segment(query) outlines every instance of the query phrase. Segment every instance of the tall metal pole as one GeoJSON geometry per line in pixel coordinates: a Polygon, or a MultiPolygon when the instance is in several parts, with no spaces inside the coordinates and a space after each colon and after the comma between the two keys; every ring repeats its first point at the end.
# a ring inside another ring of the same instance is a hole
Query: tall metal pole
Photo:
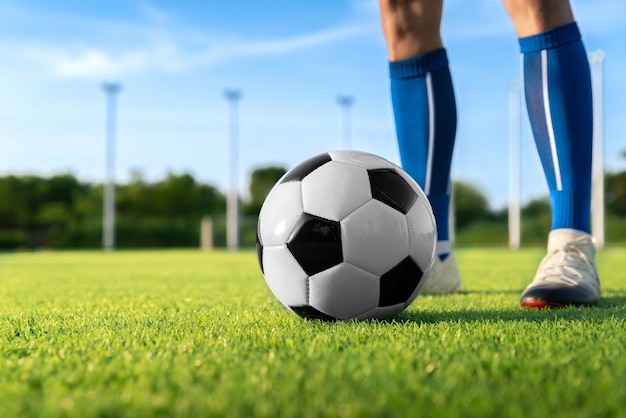
{"type": "Polygon", "coordinates": [[[241,91],[237,90],[225,89],[224,96],[227,100],[229,105],[228,120],[229,176],[229,189],[227,201],[227,247],[231,250],[237,250],[239,246],[239,212],[238,201],[239,197],[238,188],[238,111],[238,103],[242,96],[241,91]]]}
{"type": "Polygon", "coordinates": [[[520,196],[521,170],[520,158],[521,112],[520,84],[518,80],[512,80],[509,86],[509,193],[508,226],[509,240],[508,244],[510,249],[519,249],[521,241],[521,200],[520,196]]]}
{"type": "Polygon", "coordinates": [[[456,240],[456,219],[455,202],[454,183],[451,178],[448,187],[450,197],[449,208],[448,220],[449,232],[449,240],[450,244],[454,244],[456,240]]]}
{"type": "Polygon", "coordinates": [[[336,99],[339,106],[340,106],[339,123],[339,144],[341,149],[351,149],[351,123],[350,112],[351,108],[354,103],[354,98],[351,96],[341,95],[336,99]]]}
{"type": "Polygon", "coordinates": [[[601,249],[605,244],[605,226],[604,222],[605,212],[604,204],[605,200],[604,195],[604,146],[603,75],[603,63],[605,56],[604,51],[598,50],[589,54],[589,58],[592,68],[593,115],[592,186],[591,209],[591,229],[596,241],[596,246],[601,249]]]}
{"type": "Polygon", "coordinates": [[[105,164],[106,178],[104,187],[103,206],[103,235],[102,239],[103,247],[106,251],[113,251],[115,247],[115,158],[116,154],[115,150],[116,146],[116,96],[121,90],[121,83],[104,82],[102,87],[106,94],[107,98],[106,126],[105,164]]]}

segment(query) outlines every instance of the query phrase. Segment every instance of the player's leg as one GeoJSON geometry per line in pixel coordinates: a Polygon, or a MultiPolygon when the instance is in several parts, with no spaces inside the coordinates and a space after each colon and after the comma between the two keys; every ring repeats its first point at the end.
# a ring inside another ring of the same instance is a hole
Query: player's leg
{"type": "Polygon", "coordinates": [[[419,183],[429,198],[437,223],[438,240],[436,261],[430,277],[421,293],[446,293],[460,291],[461,281],[456,262],[450,248],[448,223],[450,200],[450,169],[456,131],[456,102],[447,57],[440,34],[443,0],[380,0],[381,18],[384,36],[388,45],[391,92],[398,144],[403,168],[419,183]]]}
{"type": "Polygon", "coordinates": [[[536,307],[595,304],[599,299],[599,282],[594,262],[595,250],[590,232],[591,159],[592,151],[592,106],[590,73],[586,52],[568,0],[503,0],[518,34],[523,61],[523,74],[527,108],[532,129],[549,188],[552,211],[552,229],[548,238],[548,254],[542,262],[533,281],[522,294],[521,305],[525,307],[536,307]]]}

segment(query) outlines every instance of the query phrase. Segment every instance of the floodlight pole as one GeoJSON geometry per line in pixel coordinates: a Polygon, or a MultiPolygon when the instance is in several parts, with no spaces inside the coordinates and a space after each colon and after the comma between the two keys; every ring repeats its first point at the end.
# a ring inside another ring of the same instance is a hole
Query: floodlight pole
{"type": "Polygon", "coordinates": [[[521,201],[520,196],[521,168],[520,159],[521,113],[520,81],[516,80],[512,80],[509,85],[509,193],[508,226],[509,240],[508,244],[510,249],[519,249],[521,241],[521,201]]]}
{"type": "Polygon", "coordinates": [[[340,106],[339,123],[339,144],[341,149],[351,149],[351,113],[350,115],[351,108],[354,103],[354,98],[351,96],[343,95],[339,95],[336,100],[338,105],[340,106]]]}
{"type": "Polygon", "coordinates": [[[106,175],[106,179],[104,187],[103,206],[103,235],[102,239],[103,247],[106,251],[113,251],[115,248],[115,157],[116,135],[116,97],[121,89],[121,84],[113,82],[104,82],[102,87],[106,94],[107,98],[106,125],[105,164],[106,175]]]}
{"type": "Polygon", "coordinates": [[[589,59],[592,69],[593,125],[592,174],[591,220],[591,229],[596,241],[596,247],[601,248],[605,246],[605,231],[604,216],[605,218],[604,197],[604,137],[603,84],[603,64],[605,57],[605,52],[600,50],[589,53],[589,59]]]}
{"type": "Polygon", "coordinates": [[[241,90],[225,89],[224,96],[228,102],[229,107],[228,116],[228,137],[229,159],[229,189],[227,201],[227,246],[229,250],[237,250],[239,246],[239,214],[238,201],[239,197],[238,186],[238,103],[242,96],[241,90]]]}

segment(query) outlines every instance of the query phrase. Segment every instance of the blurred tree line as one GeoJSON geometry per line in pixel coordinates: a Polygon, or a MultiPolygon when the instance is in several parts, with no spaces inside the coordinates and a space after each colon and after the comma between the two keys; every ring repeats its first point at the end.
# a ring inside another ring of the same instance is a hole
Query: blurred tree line
{"type": "MultiPolygon", "coordinates": [[[[101,246],[102,225],[103,185],[82,183],[70,173],[46,178],[35,176],[8,176],[0,178],[0,248],[32,247],[73,248],[93,248],[101,246]]],[[[116,239],[119,247],[189,246],[198,244],[198,231],[199,219],[205,215],[223,215],[225,211],[225,198],[215,187],[199,183],[189,174],[170,174],[163,180],[156,182],[146,182],[139,173],[134,173],[129,183],[116,185],[116,239]]]]}
{"type": "MultiPolygon", "coordinates": [[[[46,178],[32,175],[0,177],[0,249],[33,248],[101,248],[103,185],[81,182],[71,174],[61,174],[46,178]]],[[[160,181],[148,182],[136,171],[128,183],[116,185],[116,243],[118,247],[199,247],[200,220],[205,216],[213,218],[214,246],[225,246],[226,228],[225,224],[226,196],[213,186],[199,182],[190,174],[169,174],[160,181]]],[[[476,186],[460,181],[454,183],[456,238],[458,244],[485,244],[506,245],[508,233],[506,209],[494,211],[490,209],[488,198],[476,186]]],[[[254,246],[256,231],[256,219],[266,195],[278,179],[287,171],[283,168],[270,166],[257,169],[251,173],[249,195],[241,204],[241,245],[254,246]]],[[[626,172],[606,173],[606,241],[623,241],[626,236],[626,172]]],[[[548,197],[529,201],[522,209],[522,244],[543,243],[551,221],[548,197]]]]}
{"type": "MultiPolygon", "coordinates": [[[[475,244],[494,245],[508,245],[508,208],[494,211],[490,209],[488,200],[484,194],[473,185],[465,182],[454,182],[454,195],[456,230],[455,243],[463,245],[475,244]]],[[[605,242],[626,242],[626,171],[621,172],[605,174],[605,242]]],[[[530,201],[521,208],[521,241],[523,245],[530,244],[536,244],[545,245],[547,233],[551,226],[551,211],[549,198],[545,196],[530,201]]]]}

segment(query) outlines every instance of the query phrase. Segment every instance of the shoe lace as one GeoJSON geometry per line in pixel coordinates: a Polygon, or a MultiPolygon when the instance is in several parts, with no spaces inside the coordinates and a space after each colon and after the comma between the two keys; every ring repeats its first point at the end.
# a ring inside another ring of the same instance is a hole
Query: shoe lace
{"type": "Polygon", "coordinates": [[[543,274],[539,277],[540,281],[557,281],[573,285],[578,284],[588,278],[593,278],[596,276],[593,262],[588,258],[587,254],[575,245],[568,243],[564,247],[555,249],[547,256],[542,267],[543,274]]]}

